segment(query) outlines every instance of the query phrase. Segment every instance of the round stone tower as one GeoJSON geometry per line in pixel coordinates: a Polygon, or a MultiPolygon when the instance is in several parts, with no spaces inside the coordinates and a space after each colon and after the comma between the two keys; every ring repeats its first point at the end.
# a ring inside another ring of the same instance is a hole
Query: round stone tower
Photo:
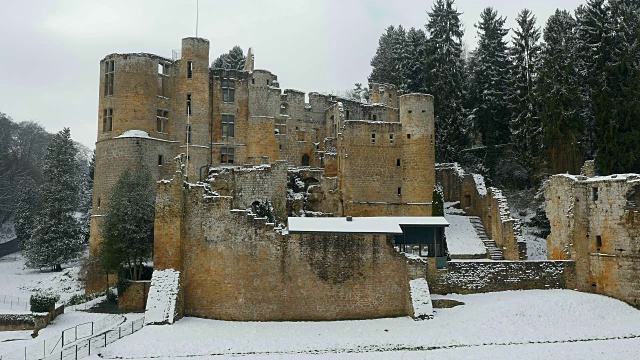
{"type": "Polygon", "coordinates": [[[400,121],[402,125],[402,146],[403,172],[402,203],[408,203],[406,216],[430,216],[433,193],[435,183],[434,114],[433,96],[424,94],[407,94],[399,97],[399,103],[400,121]]]}
{"type": "Polygon", "coordinates": [[[103,290],[108,282],[104,273],[99,267],[97,253],[101,239],[101,219],[105,215],[112,186],[126,169],[136,171],[145,166],[156,180],[172,173],[172,159],[177,151],[177,143],[169,127],[172,112],[169,97],[171,85],[171,60],[150,54],[112,54],[105,57],[100,63],[100,80],[98,120],[90,242],[90,258],[92,266],[87,275],[86,293],[103,290]]]}

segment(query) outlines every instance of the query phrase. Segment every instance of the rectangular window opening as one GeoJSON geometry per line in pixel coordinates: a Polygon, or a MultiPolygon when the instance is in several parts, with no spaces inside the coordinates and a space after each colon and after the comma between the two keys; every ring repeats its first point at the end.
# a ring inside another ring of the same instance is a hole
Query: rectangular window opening
{"type": "Polygon", "coordinates": [[[103,110],[103,132],[111,132],[113,129],[113,108],[107,108],[103,110]]]}
{"type": "Polygon", "coordinates": [[[188,79],[192,79],[193,75],[193,63],[192,61],[188,61],[187,64],[187,77],[188,79]]]}
{"type": "Polygon", "coordinates": [[[600,251],[602,247],[602,238],[599,234],[597,237],[596,235],[596,245],[597,251],[600,251]]]}
{"type": "Polygon", "coordinates": [[[599,190],[598,187],[594,187],[593,189],[592,187],[593,201],[597,201],[599,196],[598,191],[599,190]]]}
{"type": "Polygon", "coordinates": [[[111,60],[105,62],[105,83],[104,94],[105,96],[109,96],[113,95],[114,81],[114,62],[115,61],[111,60]]]}
{"type": "Polygon", "coordinates": [[[375,133],[373,134],[371,134],[371,143],[375,143],[376,137],[375,133]]]}
{"type": "Polygon", "coordinates": [[[157,112],[156,131],[160,133],[167,133],[168,125],[168,110],[158,109],[157,112]]]}
{"type": "Polygon", "coordinates": [[[233,164],[234,162],[235,148],[224,147],[222,149],[221,147],[220,158],[220,162],[224,164],[233,164]]]}
{"type": "Polygon", "coordinates": [[[234,100],[235,94],[235,82],[233,81],[227,80],[223,80],[222,83],[222,96],[223,102],[233,103],[235,99],[234,100]]]}
{"type": "Polygon", "coordinates": [[[400,167],[401,165],[401,160],[399,159],[397,159],[396,164],[397,167],[400,167]]]}
{"type": "Polygon", "coordinates": [[[192,111],[191,113],[191,94],[187,94],[186,107],[186,113],[187,115],[191,115],[192,111]]]}
{"type": "Polygon", "coordinates": [[[158,158],[158,166],[162,166],[163,164],[163,155],[159,155],[158,158]]]}
{"type": "Polygon", "coordinates": [[[398,196],[402,196],[402,190],[400,186],[399,188],[398,186],[397,191],[398,196]]]}
{"type": "Polygon", "coordinates": [[[349,120],[350,116],[350,112],[351,111],[347,110],[345,112],[345,119],[348,120],[349,120]]]}
{"type": "Polygon", "coordinates": [[[411,134],[407,134],[407,139],[411,139],[411,134]]]}
{"type": "Polygon", "coordinates": [[[393,144],[394,142],[394,135],[395,134],[391,133],[390,132],[389,137],[390,144],[393,144]]]}
{"type": "Polygon", "coordinates": [[[235,116],[233,115],[229,115],[223,114],[222,117],[222,137],[234,137],[235,131],[235,116]]]}

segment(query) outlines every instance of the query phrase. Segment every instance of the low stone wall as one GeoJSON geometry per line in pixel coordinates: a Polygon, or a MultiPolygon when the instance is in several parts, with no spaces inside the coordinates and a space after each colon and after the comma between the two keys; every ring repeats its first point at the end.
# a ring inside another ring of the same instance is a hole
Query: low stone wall
{"type": "Polygon", "coordinates": [[[126,312],[132,312],[145,311],[147,301],[149,292],[150,281],[132,281],[130,285],[124,293],[118,300],[118,306],[126,312]]]}
{"type": "Polygon", "coordinates": [[[48,313],[13,314],[0,314],[0,331],[11,331],[38,330],[44,328],[58,316],[63,313],[65,308],[64,305],[60,305],[52,311],[48,313]]]}
{"type": "Polygon", "coordinates": [[[465,210],[467,215],[480,217],[488,237],[493,240],[503,251],[505,259],[512,260],[526,260],[527,256],[525,240],[522,233],[520,221],[511,217],[507,199],[499,189],[492,187],[486,188],[483,176],[476,174],[466,174],[456,162],[452,164],[437,164],[436,169],[436,175],[437,183],[443,187],[444,202],[451,202],[459,201],[461,208],[465,210]]]}
{"type": "Polygon", "coordinates": [[[439,294],[457,293],[462,294],[480,293],[513,290],[551,289],[575,289],[575,263],[571,261],[485,261],[471,261],[449,262],[446,269],[428,272],[428,280],[432,293],[439,294]]]}

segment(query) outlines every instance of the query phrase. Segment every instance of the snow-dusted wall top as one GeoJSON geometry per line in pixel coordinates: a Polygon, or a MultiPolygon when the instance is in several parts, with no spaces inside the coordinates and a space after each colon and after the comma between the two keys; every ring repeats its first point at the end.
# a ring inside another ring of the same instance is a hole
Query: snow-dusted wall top
{"type": "Polygon", "coordinates": [[[433,307],[430,295],[430,293],[427,281],[423,278],[418,278],[420,279],[411,280],[410,283],[411,300],[412,302],[414,313],[414,318],[424,320],[433,318],[433,307]]]}
{"type": "Polygon", "coordinates": [[[151,282],[145,315],[145,324],[172,324],[176,319],[178,313],[176,307],[178,299],[180,272],[173,269],[168,269],[164,270],[154,270],[151,282]]]}

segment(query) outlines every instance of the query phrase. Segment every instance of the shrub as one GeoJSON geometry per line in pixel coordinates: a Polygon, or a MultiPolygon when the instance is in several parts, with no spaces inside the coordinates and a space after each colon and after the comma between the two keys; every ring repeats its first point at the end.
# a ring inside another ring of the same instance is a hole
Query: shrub
{"type": "Polygon", "coordinates": [[[107,301],[111,302],[116,301],[117,297],[116,293],[110,289],[106,291],[106,297],[107,301]]]}
{"type": "Polygon", "coordinates": [[[46,292],[37,292],[30,297],[30,307],[32,312],[48,312],[52,311],[55,307],[56,302],[60,299],[60,296],[46,292]]]}

